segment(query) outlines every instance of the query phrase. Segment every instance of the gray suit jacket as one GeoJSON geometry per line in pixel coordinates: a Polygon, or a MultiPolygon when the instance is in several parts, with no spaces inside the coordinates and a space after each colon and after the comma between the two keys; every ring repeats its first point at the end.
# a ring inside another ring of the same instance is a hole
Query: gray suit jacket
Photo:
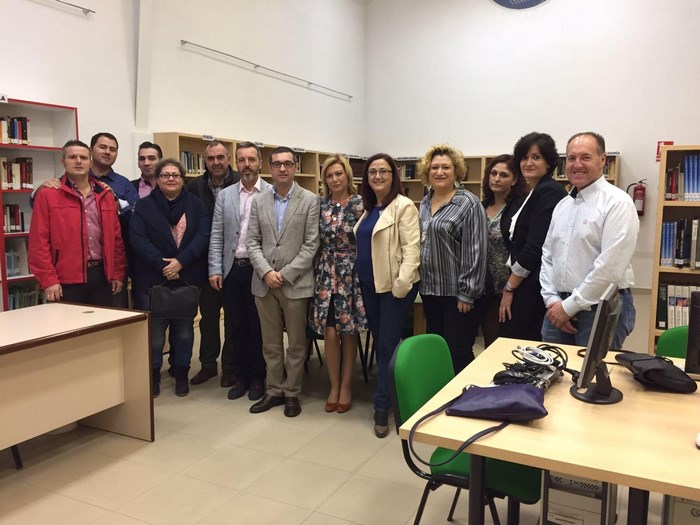
{"type": "Polygon", "coordinates": [[[311,297],[314,291],[314,282],[313,261],[320,244],[319,237],[319,201],[317,196],[295,183],[283,221],[281,230],[278,235],[273,191],[271,190],[257,196],[252,203],[247,242],[248,255],[255,270],[251,288],[253,295],[264,298],[269,288],[261,278],[271,270],[280,271],[284,279],[282,290],[285,296],[291,299],[311,297]]]}
{"type": "MultiPolygon", "coordinates": [[[[240,195],[241,181],[221,190],[215,203],[208,257],[208,276],[221,275],[225,278],[232,267],[241,232],[240,213],[240,195]]],[[[264,180],[260,178],[260,194],[270,191],[271,185],[264,180]]]]}

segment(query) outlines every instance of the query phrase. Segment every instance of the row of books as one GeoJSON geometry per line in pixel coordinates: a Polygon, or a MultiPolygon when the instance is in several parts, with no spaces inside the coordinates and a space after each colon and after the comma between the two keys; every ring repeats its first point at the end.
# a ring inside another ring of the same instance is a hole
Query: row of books
{"type": "Polygon", "coordinates": [[[26,264],[22,264],[22,254],[14,249],[10,248],[5,251],[6,263],[6,270],[8,278],[22,275],[28,275],[29,272],[26,263],[26,253],[24,259],[26,264]]]}
{"type": "Polygon", "coordinates": [[[27,145],[31,144],[30,135],[30,119],[27,117],[11,117],[0,117],[0,143],[5,144],[12,144],[27,145]]]}
{"type": "Polygon", "coordinates": [[[18,204],[3,204],[4,228],[4,233],[12,233],[25,232],[25,216],[18,204]]]}
{"type": "Polygon", "coordinates": [[[660,266],[665,267],[672,267],[700,269],[700,243],[698,243],[698,230],[700,227],[700,219],[685,218],[674,221],[666,221],[662,223],[660,266]]]}
{"type": "Polygon", "coordinates": [[[8,297],[8,304],[9,310],[12,310],[25,307],[33,306],[44,303],[43,293],[39,290],[18,289],[9,290],[8,297]]]}
{"type": "Polygon", "coordinates": [[[203,174],[206,168],[203,155],[199,153],[194,153],[187,151],[180,151],[180,161],[186,173],[191,174],[203,174]]]}
{"type": "Polygon", "coordinates": [[[676,201],[700,201],[700,155],[694,154],[686,154],[683,160],[683,163],[667,170],[665,184],[665,200],[676,201]]]}
{"type": "Polygon", "coordinates": [[[4,157],[0,157],[0,189],[8,190],[33,189],[33,159],[30,157],[17,158],[13,160],[9,160],[4,157]]]}
{"type": "Polygon", "coordinates": [[[690,298],[693,291],[699,291],[699,286],[681,285],[659,284],[657,304],[656,323],[656,329],[667,329],[689,324],[689,316],[690,298]]]}

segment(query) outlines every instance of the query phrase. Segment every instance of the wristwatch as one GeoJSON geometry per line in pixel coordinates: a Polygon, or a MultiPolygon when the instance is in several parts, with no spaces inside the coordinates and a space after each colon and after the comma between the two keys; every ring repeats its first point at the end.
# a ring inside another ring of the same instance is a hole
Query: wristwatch
{"type": "Polygon", "coordinates": [[[504,293],[513,293],[516,289],[509,284],[509,282],[506,282],[504,287],[503,290],[504,293]]]}

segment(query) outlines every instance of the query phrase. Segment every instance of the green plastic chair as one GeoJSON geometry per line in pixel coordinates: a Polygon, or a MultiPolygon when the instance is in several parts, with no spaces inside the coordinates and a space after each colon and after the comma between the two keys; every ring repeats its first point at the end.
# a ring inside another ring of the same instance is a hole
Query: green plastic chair
{"type": "MultiPolygon", "coordinates": [[[[454,377],[454,370],[448,345],[440,335],[424,334],[407,338],[399,344],[389,365],[389,378],[393,399],[396,430],[454,377]]],[[[504,461],[487,458],[485,483],[487,503],[493,517],[494,524],[501,525],[493,498],[508,498],[508,525],[519,524],[519,503],[534,504],[539,501],[541,493],[541,470],[504,461]]],[[[429,493],[444,485],[457,488],[448,516],[448,521],[452,521],[454,512],[461,489],[469,489],[469,454],[465,453],[443,466],[431,468],[430,472],[426,472],[416,465],[411,455],[407,440],[401,439],[404,458],[411,471],[427,481],[425,486],[414,523],[420,523],[429,493]]],[[[438,447],[431,455],[430,463],[438,463],[453,455],[453,450],[438,447]]]]}
{"type": "Polygon", "coordinates": [[[662,333],[657,342],[656,355],[667,357],[685,358],[686,354],[688,338],[688,325],[668,329],[662,333]]]}

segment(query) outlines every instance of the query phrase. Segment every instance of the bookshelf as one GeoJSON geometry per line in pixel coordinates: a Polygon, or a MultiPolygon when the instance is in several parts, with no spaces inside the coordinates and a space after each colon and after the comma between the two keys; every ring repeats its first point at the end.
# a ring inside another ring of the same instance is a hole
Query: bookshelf
{"type": "Polygon", "coordinates": [[[678,180],[679,173],[685,181],[686,192],[692,189],[692,180],[700,183],[700,145],[674,145],[661,147],[659,173],[659,179],[654,251],[655,257],[652,270],[652,289],[650,309],[648,353],[654,353],[658,337],[664,330],[673,326],[686,324],[683,311],[684,299],[694,287],[700,286],[700,265],[696,270],[697,250],[693,254],[692,227],[692,219],[700,219],[700,200],[692,200],[695,195],[672,194],[671,186],[667,187],[667,181],[674,177],[678,180]],[[690,235],[679,234],[690,223],[690,235]],[[691,164],[687,162],[695,157],[699,160],[691,164]]]}
{"type": "Polygon", "coordinates": [[[2,311],[38,304],[41,294],[27,264],[27,245],[31,215],[29,197],[36,183],[59,176],[64,172],[60,160],[64,142],[78,137],[78,125],[77,108],[9,98],[7,103],[0,104],[0,200],[3,212],[0,218],[0,250],[4,255],[0,263],[1,298],[0,307],[2,311]]]}
{"type": "MultiPolygon", "coordinates": [[[[159,132],[154,134],[154,141],[162,147],[164,158],[172,157],[181,161],[186,171],[187,178],[192,178],[203,174],[206,168],[204,161],[205,149],[208,142],[215,139],[223,143],[231,153],[231,166],[235,171],[235,148],[242,140],[174,132],[159,132]]],[[[292,147],[295,152],[295,157],[297,164],[296,181],[299,185],[316,194],[320,193],[319,178],[320,169],[319,158],[325,158],[330,154],[307,150],[302,148],[292,147]]],[[[262,153],[261,177],[271,183],[269,160],[270,153],[278,146],[256,142],[262,153]]]]}
{"type": "MultiPolygon", "coordinates": [[[[603,174],[607,181],[618,186],[619,178],[620,152],[606,152],[606,164],[603,170],[603,174]]],[[[567,191],[571,189],[565,174],[565,170],[566,154],[560,154],[557,168],[554,173],[554,179],[564,185],[567,191]]]]}

